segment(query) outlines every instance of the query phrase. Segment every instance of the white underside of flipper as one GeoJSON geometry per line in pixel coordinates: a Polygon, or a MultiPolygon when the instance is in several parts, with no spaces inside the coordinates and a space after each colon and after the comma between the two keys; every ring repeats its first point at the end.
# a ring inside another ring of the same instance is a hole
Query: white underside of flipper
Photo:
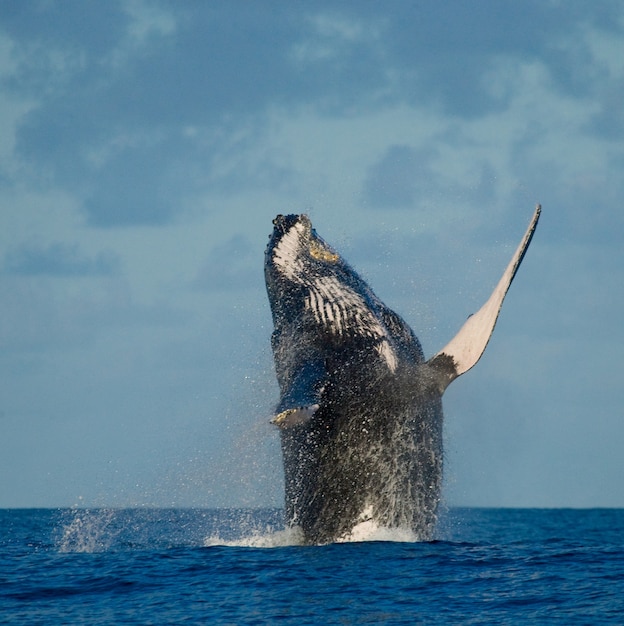
{"type": "Polygon", "coordinates": [[[453,380],[470,369],[477,363],[484,351],[492,334],[506,294],[528,247],[537,225],[541,211],[541,206],[537,205],[531,221],[524,236],[505,271],[490,297],[478,311],[469,317],[455,337],[439,352],[428,362],[435,367],[445,363],[449,365],[450,358],[454,366],[454,372],[448,371],[442,384],[444,388],[453,380]]]}

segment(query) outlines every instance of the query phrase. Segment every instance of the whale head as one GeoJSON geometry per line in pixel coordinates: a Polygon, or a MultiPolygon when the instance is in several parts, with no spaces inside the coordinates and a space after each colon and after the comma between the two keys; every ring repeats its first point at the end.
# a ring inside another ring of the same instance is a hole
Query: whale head
{"type": "Polygon", "coordinates": [[[308,216],[302,215],[278,215],[273,221],[274,228],[265,252],[265,280],[275,324],[285,323],[301,316],[305,309],[315,314],[309,319],[316,319],[321,325],[342,333],[344,318],[340,313],[341,309],[356,305],[352,293],[356,276],[353,271],[333,248],[316,233],[308,216]]]}
{"type": "MultiPolygon", "coordinates": [[[[391,371],[396,370],[397,358],[394,346],[397,333],[415,345],[419,344],[399,317],[384,306],[367,284],[343,258],[315,232],[307,215],[278,215],[273,222],[274,228],[266,251],[265,266],[266,284],[277,336],[286,328],[299,334],[299,342],[302,336],[321,341],[327,350],[358,346],[365,351],[371,349],[391,371]]],[[[420,346],[418,345],[416,358],[420,361],[420,346]]]]}
{"type": "Polygon", "coordinates": [[[309,283],[309,276],[324,273],[326,266],[332,266],[340,261],[340,257],[315,231],[308,216],[303,214],[300,215],[278,215],[273,221],[274,229],[269,238],[269,242],[266,250],[265,267],[268,282],[272,284],[285,284],[289,283],[299,285],[309,283]]]}

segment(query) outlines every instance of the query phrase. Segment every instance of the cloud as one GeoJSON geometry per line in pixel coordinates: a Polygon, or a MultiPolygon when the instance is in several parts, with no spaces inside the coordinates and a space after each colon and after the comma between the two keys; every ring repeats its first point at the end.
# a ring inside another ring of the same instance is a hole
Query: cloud
{"type": "Polygon", "coordinates": [[[458,182],[456,174],[446,172],[446,165],[439,149],[429,142],[417,148],[403,144],[394,144],[388,147],[383,155],[370,167],[363,184],[363,196],[365,204],[373,208],[386,209],[407,208],[411,209],[426,208],[456,203],[458,198],[463,202],[482,206],[492,201],[494,194],[493,181],[496,177],[494,168],[487,162],[473,164],[469,176],[470,180],[464,183],[458,182]]]}
{"type": "Polygon", "coordinates": [[[618,79],[609,81],[600,100],[600,109],[594,116],[591,124],[590,129],[606,139],[615,142],[621,142],[624,135],[624,112],[622,109],[622,103],[624,100],[624,72],[622,72],[618,79]]]}
{"type": "Polygon", "coordinates": [[[182,183],[171,171],[176,152],[169,149],[168,142],[159,141],[153,146],[151,141],[130,147],[125,147],[115,153],[113,157],[106,160],[102,167],[95,168],[91,177],[91,187],[83,204],[89,225],[99,227],[124,226],[145,224],[158,225],[168,223],[176,212],[180,210],[179,204],[184,202],[185,195],[182,183]]]}
{"type": "MultiPolygon", "coordinates": [[[[311,109],[322,115],[341,117],[402,102],[414,107],[433,107],[456,118],[473,119],[504,109],[513,95],[503,82],[492,80],[502,69],[513,70],[513,59],[541,60],[556,88],[577,98],[600,97],[605,101],[594,125],[598,131],[614,116],[613,97],[600,86],[609,73],[584,36],[590,27],[612,32],[622,28],[618,3],[604,3],[590,10],[579,3],[526,2],[519,11],[502,10],[496,2],[484,1],[473,3],[328,3],[301,10],[286,2],[273,5],[271,13],[257,5],[189,4],[105,3],[86,10],[74,3],[46,2],[2,6],[2,30],[11,43],[11,68],[2,80],[3,89],[35,104],[18,122],[15,153],[22,165],[19,175],[44,185],[59,186],[81,199],[88,224],[98,227],[170,224],[202,191],[201,178],[232,193],[237,189],[236,181],[221,181],[221,163],[241,128],[266,129],[271,112],[311,109]]],[[[368,192],[374,205],[394,206],[411,201],[415,185],[407,180],[410,159],[426,174],[428,154],[401,155],[395,151],[376,167],[368,192]],[[375,187],[375,177],[386,180],[386,188],[375,187]]],[[[246,177],[242,171],[237,180],[262,187],[266,178],[246,177]]],[[[252,131],[250,137],[262,142],[262,133],[252,131]]]]}
{"type": "Polygon", "coordinates": [[[115,345],[120,353],[130,354],[142,344],[146,336],[154,335],[159,341],[164,334],[188,327],[191,314],[175,303],[158,299],[154,302],[142,303],[122,276],[102,277],[98,280],[85,280],[78,283],[68,274],[68,280],[56,280],[58,275],[34,274],[10,274],[0,272],[0,301],[2,305],[2,322],[0,326],[0,341],[4,348],[2,367],[11,368],[11,363],[33,363],[35,367],[47,366],[47,361],[41,356],[54,353],[60,362],[70,358],[74,350],[88,348],[89,358],[96,360],[104,345],[109,350],[115,345]]]}
{"type": "Polygon", "coordinates": [[[257,268],[261,266],[257,253],[257,247],[250,242],[245,236],[235,235],[226,242],[213,248],[199,272],[195,281],[195,286],[202,290],[234,290],[250,288],[262,284],[262,278],[257,268]]]}
{"type": "MultiPolygon", "coordinates": [[[[45,46],[61,47],[66,50],[82,51],[89,50],[94,57],[106,52],[121,39],[129,21],[128,15],[122,10],[122,4],[116,0],[104,3],[90,3],[87,11],[83,2],[79,0],[47,1],[37,0],[31,3],[3,3],[0,12],[3,30],[28,45],[21,51],[33,53],[33,58],[29,59],[31,67],[35,68],[34,57],[37,53],[44,51],[45,46]]],[[[42,64],[52,57],[44,55],[39,59],[42,64]]],[[[41,64],[39,68],[46,69],[41,64]]]]}
{"type": "Polygon", "coordinates": [[[12,251],[7,252],[4,259],[4,271],[9,274],[29,276],[69,276],[73,277],[82,276],[111,276],[119,273],[120,265],[120,259],[116,254],[109,252],[101,252],[92,257],[82,254],[77,244],[69,244],[57,242],[44,247],[21,245],[12,251]]]}
{"type": "Polygon", "coordinates": [[[434,155],[433,151],[429,149],[422,149],[418,150],[406,145],[394,145],[389,147],[379,161],[371,167],[367,178],[364,184],[364,194],[368,204],[381,208],[388,208],[405,207],[414,204],[416,194],[429,195],[426,188],[431,186],[433,173],[431,167],[431,160],[434,155]]]}

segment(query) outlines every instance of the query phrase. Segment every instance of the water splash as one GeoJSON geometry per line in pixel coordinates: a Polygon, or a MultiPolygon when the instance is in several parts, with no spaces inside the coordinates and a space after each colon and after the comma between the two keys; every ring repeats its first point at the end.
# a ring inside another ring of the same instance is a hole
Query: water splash
{"type": "Polygon", "coordinates": [[[210,545],[290,545],[298,542],[287,533],[280,539],[280,531],[284,528],[283,511],[279,509],[171,509],[136,508],[132,509],[69,509],[62,512],[57,532],[56,545],[61,553],[87,553],[161,548],[166,549],[183,547],[194,548],[210,545]]]}
{"type": "Polygon", "coordinates": [[[296,527],[280,530],[268,530],[265,532],[255,532],[247,536],[237,539],[226,540],[222,538],[217,534],[205,538],[204,543],[204,547],[222,546],[229,547],[272,548],[298,546],[304,545],[304,537],[301,529],[296,527]]]}
{"type": "Polygon", "coordinates": [[[362,522],[358,524],[346,535],[337,540],[337,543],[343,543],[366,542],[378,541],[412,543],[422,541],[411,528],[393,527],[392,528],[381,526],[371,519],[362,522]]]}
{"type": "MultiPolygon", "coordinates": [[[[229,547],[275,548],[310,545],[305,542],[305,537],[300,527],[295,526],[281,530],[267,530],[267,532],[255,532],[242,538],[226,540],[217,534],[205,538],[204,547],[222,546],[229,547]]],[[[416,543],[422,540],[409,528],[392,528],[380,526],[371,519],[358,524],[347,534],[338,539],[335,543],[385,542],[406,543],[416,543]]]]}
{"type": "MultiPolygon", "coordinates": [[[[282,509],[144,509],[69,509],[63,512],[57,532],[57,547],[60,553],[90,553],[160,548],[164,550],[181,547],[192,548],[204,548],[217,546],[251,548],[280,548],[306,545],[304,534],[299,527],[285,527],[282,509]]],[[[361,521],[348,533],[339,539],[338,543],[378,541],[403,542],[415,542],[420,540],[409,528],[386,528],[369,518],[361,521]]]]}
{"type": "Polygon", "coordinates": [[[112,530],[111,525],[115,516],[115,511],[111,509],[100,509],[93,511],[86,509],[72,509],[71,514],[71,519],[63,525],[58,546],[60,552],[67,553],[89,553],[106,551],[114,541],[116,533],[112,530]]]}

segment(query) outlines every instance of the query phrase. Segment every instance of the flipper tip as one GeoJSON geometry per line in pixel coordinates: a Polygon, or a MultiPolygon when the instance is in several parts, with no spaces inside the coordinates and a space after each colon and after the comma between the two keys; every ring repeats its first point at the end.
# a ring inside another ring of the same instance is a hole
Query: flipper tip
{"type": "Polygon", "coordinates": [[[272,424],[274,424],[281,428],[288,428],[297,425],[305,424],[310,421],[320,406],[317,404],[307,406],[303,406],[284,410],[275,416],[270,420],[272,424]]]}

